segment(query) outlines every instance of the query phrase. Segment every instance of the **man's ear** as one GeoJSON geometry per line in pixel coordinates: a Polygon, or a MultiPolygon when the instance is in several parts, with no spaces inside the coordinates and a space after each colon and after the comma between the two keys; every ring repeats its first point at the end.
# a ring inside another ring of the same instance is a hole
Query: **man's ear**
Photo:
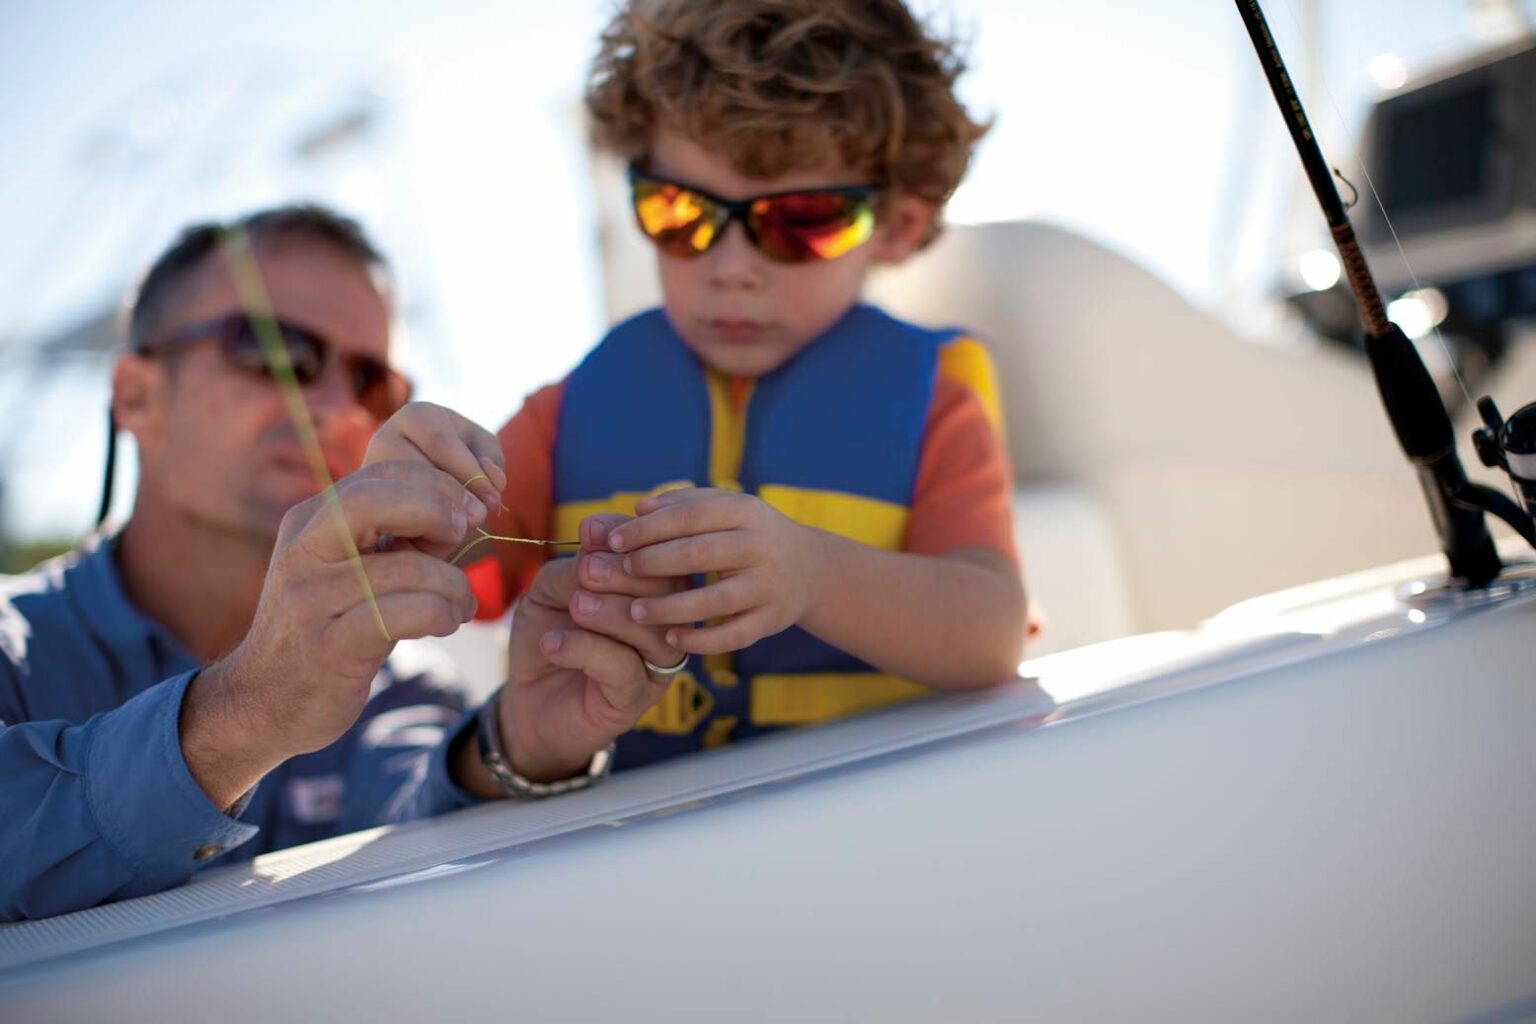
{"type": "Polygon", "coordinates": [[[916,251],[931,230],[939,211],[933,203],[908,193],[897,193],[886,198],[881,205],[874,235],[872,239],[874,262],[882,264],[897,264],[903,262],[916,251]]]}
{"type": "Polygon", "coordinates": [[[141,448],[147,442],[153,444],[154,439],[163,429],[167,399],[168,383],[164,365],[158,360],[131,352],[119,354],[113,368],[111,405],[118,427],[134,435],[141,448]]]}

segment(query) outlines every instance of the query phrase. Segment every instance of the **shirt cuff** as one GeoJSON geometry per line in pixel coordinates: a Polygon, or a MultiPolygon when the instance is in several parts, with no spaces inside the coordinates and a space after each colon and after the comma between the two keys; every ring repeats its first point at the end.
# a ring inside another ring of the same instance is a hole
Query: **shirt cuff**
{"type": "Polygon", "coordinates": [[[472,742],[480,709],[476,707],[466,712],[456,725],[446,733],[441,743],[432,751],[426,776],[422,783],[416,804],[419,815],[423,817],[434,816],[484,802],[481,798],[465,790],[454,781],[451,770],[451,758],[461,742],[472,742]]]}
{"type": "MultiPolygon", "coordinates": [[[[196,671],[175,676],[147,690],[97,720],[86,763],[88,803],[105,839],[144,881],[160,888],[184,881],[203,863],[253,838],[260,829],[231,817],[213,804],[191,775],[180,744],[179,721],[183,698],[196,671]]],[[[248,801],[249,793],[236,804],[236,814],[248,801]]]]}

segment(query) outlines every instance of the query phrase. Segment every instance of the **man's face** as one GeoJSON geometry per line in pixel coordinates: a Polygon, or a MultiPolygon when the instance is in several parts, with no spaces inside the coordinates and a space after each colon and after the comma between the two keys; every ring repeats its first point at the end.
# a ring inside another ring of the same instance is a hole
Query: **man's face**
{"type": "MultiPolygon", "coordinates": [[[[839,319],[856,302],[870,265],[886,258],[882,228],[877,226],[876,237],[836,259],[796,264],[777,263],[753,248],[740,223],[733,222],[711,249],[695,257],[677,257],[658,250],[659,275],[667,316],[690,349],[707,365],[729,376],[759,377],[782,365],[839,319]]],[[[727,159],[708,151],[681,133],[663,129],[653,139],[646,170],[659,177],[690,185],[731,201],[785,191],[865,184],[856,173],[841,167],[792,172],[768,179],[746,177],[734,169],[727,159]]]]}
{"type": "MultiPolygon", "coordinates": [[[[267,378],[229,365],[215,341],[188,344],[171,362],[165,357],[124,356],[115,382],[120,422],[136,436],[139,450],[141,498],[151,491],[156,504],[212,527],[271,541],[286,510],[321,488],[279,387],[267,378]],[[139,396],[140,405],[125,401],[125,393],[139,396]]],[[[327,242],[297,237],[271,240],[256,248],[256,260],[276,317],[313,331],[331,344],[334,355],[353,353],[387,361],[391,328],[390,310],[371,271],[327,242]]],[[[356,401],[340,360],[332,358],[322,377],[302,390],[328,472],[334,479],[358,468],[377,423],[356,401]]],[[[215,253],[179,287],[153,333],[159,337],[243,309],[222,254],[215,253]]]]}

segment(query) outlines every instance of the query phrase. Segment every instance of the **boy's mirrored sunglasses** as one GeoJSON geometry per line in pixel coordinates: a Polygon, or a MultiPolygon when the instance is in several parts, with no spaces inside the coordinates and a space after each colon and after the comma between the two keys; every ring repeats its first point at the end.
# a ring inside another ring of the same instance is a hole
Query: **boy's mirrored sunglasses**
{"type": "Polygon", "coordinates": [[[862,244],[872,236],[875,224],[874,203],[877,190],[874,186],[855,186],[780,192],[741,200],[727,200],[691,186],[650,175],[632,165],[629,172],[633,207],[640,229],[666,254],[687,258],[703,254],[719,241],[733,220],[740,221],[752,246],[776,262],[793,263],[836,259],[862,244]]]}
{"type": "MultiPolygon", "coordinates": [[[[336,354],[336,347],[312,330],[275,317],[274,322],[286,350],[298,384],[307,387],[321,378],[333,359],[339,359],[356,402],[380,424],[409,401],[412,387],[407,378],[383,362],[369,356],[352,353],[336,354]]],[[[272,379],[272,369],[250,316],[237,312],[185,327],[162,338],[134,346],[137,352],[147,355],[162,355],[201,341],[214,341],[228,364],[238,370],[272,379]]]]}

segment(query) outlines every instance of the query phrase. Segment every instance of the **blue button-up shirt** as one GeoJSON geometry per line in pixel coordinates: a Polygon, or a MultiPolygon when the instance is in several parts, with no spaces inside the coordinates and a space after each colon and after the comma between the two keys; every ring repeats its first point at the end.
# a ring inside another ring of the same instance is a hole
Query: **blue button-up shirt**
{"type": "Polygon", "coordinates": [[[466,701],[445,659],[425,647],[402,644],[374,681],[372,694],[358,722],[333,745],[282,763],[227,813],[212,804],[188,771],[179,742],[181,700],[200,665],[173,636],[130,603],[117,572],[115,537],[100,538],[23,576],[0,578],[0,921],[47,916],[180,885],[200,868],[371,826],[438,814],[474,801],[448,777],[448,742],[467,726],[466,701]]]}

